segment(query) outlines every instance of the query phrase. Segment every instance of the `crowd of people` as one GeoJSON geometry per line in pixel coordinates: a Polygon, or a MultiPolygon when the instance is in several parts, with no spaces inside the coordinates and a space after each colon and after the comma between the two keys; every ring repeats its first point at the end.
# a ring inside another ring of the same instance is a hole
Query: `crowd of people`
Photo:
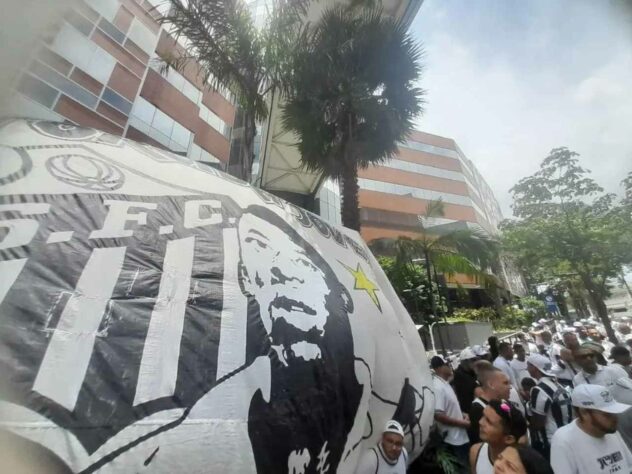
{"type": "Polygon", "coordinates": [[[620,323],[617,327],[618,346],[606,340],[604,328],[594,320],[583,320],[566,327],[557,321],[540,321],[536,327],[523,330],[513,343],[490,338],[487,346],[472,346],[462,350],[456,362],[435,355],[431,360],[435,400],[435,421],[445,446],[459,462],[459,472],[475,474],[505,473],[520,474],[561,474],[632,473],[632,409],[632,391],[630,347],[632,336],[628,323],[620,323]]]}

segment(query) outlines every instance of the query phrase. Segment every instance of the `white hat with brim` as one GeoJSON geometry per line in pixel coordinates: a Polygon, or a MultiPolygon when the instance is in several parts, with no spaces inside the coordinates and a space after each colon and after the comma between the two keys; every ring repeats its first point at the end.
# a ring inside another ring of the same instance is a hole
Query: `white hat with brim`
{"type": "Polygon", "coordinates": [[[460,352],[459,359],[461,361],[469,360],[478,358],[478,357],[470,347],[466,347],[460,352]]]}
{"type": "Polygon", "coordinates": [[[537,368],[543,375],[549,376],[553,376],[555,375],[551,372],[552,364],[550,359],[540,354],[530,354],[526,360],[527,364],[530,364],[537,368]]]}
{"type": "Polygon", "coordinates": [[[393,433],[398,434],[403,437],[405,437],[405,436],[403,428],[399,422],[395,420],[389,420],[386,424],[383,433],[393,433]]]}
{"type": "Polygon", "coordinates": [[[486,348],[480,345],[474,345],[470,347],[473,353],[478,357],[486,356],[489,352],[489,351],[485,349],[486,348]]]}
{"type": "Polygon", "coordinates": [[[583,384],[576,387],[573,391],[571,397],[573,406],[579,408],[595,410],[612,414],[619,414],[624,412],[631,408],[632,406],[625,404],[616,402],[609,389],[603,386],[590,384],[583,384]]]}

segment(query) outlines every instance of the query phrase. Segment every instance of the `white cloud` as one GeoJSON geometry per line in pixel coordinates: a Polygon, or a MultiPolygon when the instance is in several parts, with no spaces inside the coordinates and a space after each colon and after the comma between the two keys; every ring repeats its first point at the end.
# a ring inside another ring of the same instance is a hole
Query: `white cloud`
{"type": "MultiPolygon", "coordinates": [[[[593,177],[609,191],[619,191],[618,184],[625,173],[632,170],[632,94],[628,91],[632,80],[632,42],[627,41],[611,26],[578,32],[574,38],[567,38],[568,34],[547,9],[549,2],[541,3],[542,9],[531,13],[530,20],[524,30],[516,31],[514,37],[504,37],[497,31],[505,18],[492,18],[485,24],[487,12],[463,13],[456,7],[467,4],[458,0],[439,3],[426,0],[420,14],[431,13],[435,4],[443,9],[441,20],[428,25],[416,20],[417,34],[424,43],[426,51],[425,72],[420,85],[428,90],[425,114],[418,121],[418,129],[455,139],[466,154],[477,166],[492,188],[506,216],[510,215],[510,197],[508,191],[519,179],[534,172],[553,147],[566,146],[581,154],[582,164],[593,171],[593,177]]],[[[569,22],[570,27],[582,21],[600,23],[588,3],[575,11],[559,7],[554,11],[569,22]]]]}

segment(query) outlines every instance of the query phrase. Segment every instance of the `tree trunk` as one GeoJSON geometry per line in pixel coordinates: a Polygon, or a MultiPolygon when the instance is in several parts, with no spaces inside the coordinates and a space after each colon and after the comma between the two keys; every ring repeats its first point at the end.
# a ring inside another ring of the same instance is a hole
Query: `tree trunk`
{"type": "Polygon", "coordinates": [[[428,250],[424,250],[425,265],[429,287],[429,296],[430,300],[431,308],[433,314],[432,316],[436,318],[437,316],[437,309],[436,302],[434,296],[434,292],[432,275],[431,270],[431,263],[428,250]]]}
{"type": "Polygon", "coordinates": [[[618,344],[618,340],[612,327],[605,302],[597,285],[593,281],[589,274],[580,273],[580,277],[585,288],[586,288],[589,299],[596,311],[603,324],[609,339],[613,344],[618,344]]]}
{"type": "Polygon", "coordinates": [[[360,219],[358,195],[359,189],[356,163],[351,162],[349,159],[345,159],[343,165],[341,183],[341,213],[342,225],[353,230],[360,231],[360,219]]]}
{"type": "Polygon", "coordinates": [[[251,179],[251,174],[254,157],[254,139],[256,135],[256,126],[254,118],[252,115],[244,112],[243,118],[244,122],[243,125],[244,129],[243,134],[243,145],[240,151],[240,163],[241,165],[239,178],[249,183],[251,179]]]}
{"type": "Polygon", "coordinates": [[[619,277],[622,283],[625,287],[629,296],[632,297],[632,291],[629,286],[625,278],[625,274],[624,271],[621,271],[620,273],[620,277],[619,277]]]}

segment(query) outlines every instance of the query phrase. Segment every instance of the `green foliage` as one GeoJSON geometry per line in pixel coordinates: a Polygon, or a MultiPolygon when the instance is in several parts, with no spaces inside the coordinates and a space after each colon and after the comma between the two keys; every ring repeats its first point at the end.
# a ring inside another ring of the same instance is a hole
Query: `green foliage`
{"type": "Polygon", "coordinates": [[[414,85],[419,76],[421,51],[407,31],[406,25],[394,20],[377,8],[348,8],[336,6],[326,9],[319,20],[301,37],[293,56],[291,80],[284,92],[286,101],[282,108],[282,118],[284,129],[297,135],[302,165],[309,171],[322,173],[340,181],[342,186],[342,225],[359,230],[357,169],[385,161],[396,154],[398,143],[405,140],[413,128],[413,120],[421,111],[422,91],[414,85]]]}
{"type": "Polygon", "coordinates": [[[529,296],[522,298],[520,302],[526,312],[531,315],[533,321],[538,320],[547,316],[546,312],[546,308],[544,302],[533,296],[529,296]]]}
{"type": "MultiPolygon", "coordinates": [[[[521,220],[506,220],[502,225],[504,248],[512,254],[523,271],[529,283],[556,282],[565,281],[567,288],[582,286],[589,303],[600,316],[611,339],[615,340],[604,301],[609,291],[607,280],[620,274],[622,266],[632,261],[632,226],[630,212],[625,199],[618,202],[615,195],[604,193],[602,188],[589,177],[589,171],[580,166],[577,154],[565,148],[555,148],[545,159],[536,173],[519,181],[511,190],[514,202],[512,206],[514,215],[521,220]]],[[[632,186],[632,178],[628,177],[624,184],[626,191],[632,186]]]]}
{"type": "Polygon", "coordinates": [[[491,322],[494,329],[497,330],[503,329],[518,330],[523,327],[531,325],[533,321],[533,316],[526,311],[507,305],[503,307],[502,316],[493,308],[489,307],[475,308],[461,308],[455,309],[453,314],[449,321],[452,322],[491,322]]]}
{"type": "Polygon", "coordinates": [[[172,67],[179,71],[193,67],[192,62],[200,68],[200,78],[213,89],[226,88],[233,94],[240,108],[244,130],[243,135],[244,144],[241,148],[243,166],[238,176],[248,180],[252,161],[254,139],[256,132],[255,122],[267,119],[268,115],[267,93],[274,88],[284,88],[292,49],[303,33],[301,16],[306,2],[298,0],[276,0],[270,2],[265,23],[259,28],[255,26],[252,14],[244,1],[169,0],[170,10],[160,19],[172,36],[185,38],[186,47],[175,49],[171,56],[162,58],[166,63],[166,68],[172,67]]]}
{"type": "MultiPolygon", "coordinates": [[[[428,315],[432,314],[432,310],[430,292],[430,287],[423,268],[418,265],[412,264],[399,264],[394,258],[386,257],[379,257],[378,261],[396,292],[402,302],[408,311],[415,323],[420,324],[428,321],[428,315]]],[[[433,284],[434,292],[434,296],[438,301],[441,299],[436,284],[433,284]]],[[[441,301],[444,305],[446,301],[441,301]]]]}

